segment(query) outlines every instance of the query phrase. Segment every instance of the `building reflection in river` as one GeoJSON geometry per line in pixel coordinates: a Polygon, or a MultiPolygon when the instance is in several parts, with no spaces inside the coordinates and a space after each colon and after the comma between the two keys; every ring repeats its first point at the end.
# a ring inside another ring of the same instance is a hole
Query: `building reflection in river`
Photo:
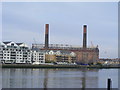
{"type": "Polygon", "coordinates": [[[3,77],[2,80],[2,87],[5,88],[98,88],[98,73],[99,69],[3,69],[2,72],[3,77]]]}

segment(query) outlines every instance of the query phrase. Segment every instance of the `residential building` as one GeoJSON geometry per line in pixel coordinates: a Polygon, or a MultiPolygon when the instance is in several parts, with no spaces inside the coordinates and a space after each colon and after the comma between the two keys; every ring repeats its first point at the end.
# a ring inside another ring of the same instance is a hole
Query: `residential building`
{"type": "Polygon", "coordinates": [[[32,52],[31,51],[27,45],[23,43],[16,43],[11,41],[9,42],[4,42],[0,44],[0,53],[1,51],[0,57],[1,63],[25,63],[23,64],[27,63],[31,63],[31,56],[32,52]]]}
{"type": "Polygon", "coordinates": [[[45,61],[45,52],[38,50],[32,50],[32,63],[35,64],[42,64],[43,63],[44,65],[45,61]]]}
{"type": "Polygon", "coordinates": [[[46,54],[45,59],[46,62],[63,62],[74,63],[76,60],[76,54],[74,52],[62,50],[46,50],[46,54]]]}

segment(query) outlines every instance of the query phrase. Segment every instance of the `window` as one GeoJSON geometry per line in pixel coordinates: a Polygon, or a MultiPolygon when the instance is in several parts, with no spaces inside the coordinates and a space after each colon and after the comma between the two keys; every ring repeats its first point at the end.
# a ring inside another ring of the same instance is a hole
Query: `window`
{"type": "Polygon", "coordinates": [[[14,46],[14,43],[12,43],[11,46],[14,46]]]}

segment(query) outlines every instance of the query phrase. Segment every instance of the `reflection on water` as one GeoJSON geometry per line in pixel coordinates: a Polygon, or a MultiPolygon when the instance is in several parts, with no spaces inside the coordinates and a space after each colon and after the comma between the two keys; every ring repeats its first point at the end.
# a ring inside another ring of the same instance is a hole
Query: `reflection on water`
{"type": "MultiPolygon", "coordinates": [[[[100,75],[102,70],[96,69],[2,69],[2,87],[5,88],[99,88],[99,84],[103,84],[101,82],[105,81],[100,79],[102,76],[100,75]]],[[[117,75],[116,69],[114,69],[114,70],[116,74],[114,75],[117,75]]],[[[104,87],[105,89],[106,85],[103,85],[102,88],[104,87]]],[[[116,87],[117,87],[117,85],[113,85],[116,87]]],[[[117,83],[117,79],[116,77],[116,81],[117,83]]],[[[106,71],[108,70],[106,69],[105,69],[106,71]]],[[[102,75],[104,76],[103,73],[102,75]]]]}

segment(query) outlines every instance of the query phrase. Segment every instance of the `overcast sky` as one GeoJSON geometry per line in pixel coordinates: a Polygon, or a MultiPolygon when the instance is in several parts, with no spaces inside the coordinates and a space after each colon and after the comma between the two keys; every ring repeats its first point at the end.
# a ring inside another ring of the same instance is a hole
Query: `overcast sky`
{"type": "Polygon", "coordinates": [[[55,2],[44,2],[46,3],[40,2],[15,2],[5,2],[3,3],[2,4],[2,37],[3,41],[26,42],[29,46],[33,43],[44,43],[44,28],[45,24],[50,24],[50,43],[57,44],[64,44],[77,45],[82,46],[82,37],[83,25],[86,24],[88,25],[87,37],[88,41],[88,46],[91,46],[91,42],[92,42],[94,46],[99,46],[100,52],[100,58],[104,57],[104,58],[108,57],[109,58],[114,58],[118,57],[118,3],[116,2],[55,2]]]}

